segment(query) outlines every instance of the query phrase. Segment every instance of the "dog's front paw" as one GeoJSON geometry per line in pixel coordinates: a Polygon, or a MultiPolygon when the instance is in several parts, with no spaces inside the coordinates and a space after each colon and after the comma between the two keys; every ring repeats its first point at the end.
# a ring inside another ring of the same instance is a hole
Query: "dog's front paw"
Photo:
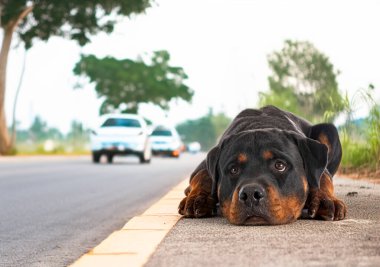
{"type": "Polygon", "coordinates": [[[211,195],[212,181],[206,169],[200,169],[190,180],[190,185],[186,188],[185,193],[186,197],[181,201],[178,208],[179,210],[179,214],[183,215],[186,217],[194,218],[208,217],[213,215],[216,208],[216,201],[211,195]]]}
{"type": "Polygon", "coordinates": [[[341,220],[345,218],[347,212],[347,208],[344,202],[329,194],[319,189],[314,189],[309,192],[308,201],[307,199],[308,213],[311,218],[327,220],[331,221],[334,220],[341,220]]]}
{"type": "Polygon", "coordinates": [[[180,214],[186,217],[191,218],[195,218],[208,217],[213,216],[214,211],[216,207],[216,203],[214,199],[210,195],[205,193],[198,190],[190,190],[187,195],[180,203],[178,209],[180,214]]]}

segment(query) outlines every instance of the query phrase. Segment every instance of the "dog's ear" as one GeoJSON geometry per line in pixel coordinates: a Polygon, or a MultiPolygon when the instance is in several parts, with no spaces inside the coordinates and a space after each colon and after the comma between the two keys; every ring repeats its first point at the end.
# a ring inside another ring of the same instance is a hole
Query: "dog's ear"
{"type": "Polygon", "coordinates": [[[211,193],[212,197],[217,200],[218,199],[217,194],[217,186],[219,178],[218,167],[218,163],[221,149],[219,145],[213,148],[208,152],[206,160],[206,164],[207,170],[212,180],[212,186],[211,193]]]}
{"type": "Polygon", "coordinates": [[[304,167],[307,177],[310,188],[319,188],[320,182],[320,178],[322,174],[326,168],[328,157],[327,150],[328,152],[327,146],[319,142],[309,138],[305,137],[297,136],[296,141],[301,155],[303,159],[303,163],[304,167]]]}
{"type": "Polygon", "coordinates": [[[323,123],[312,126],[310,131],[308,135],[309,138],[316,140],[323,144],[327,146],[328,150],[328,161],[327,168],[332,177],[336,172],[338,168],[341,161],[342,155],[342,149],[340,141],[338,132],[336,128],[333,124],[327,123],[323,123]]]}

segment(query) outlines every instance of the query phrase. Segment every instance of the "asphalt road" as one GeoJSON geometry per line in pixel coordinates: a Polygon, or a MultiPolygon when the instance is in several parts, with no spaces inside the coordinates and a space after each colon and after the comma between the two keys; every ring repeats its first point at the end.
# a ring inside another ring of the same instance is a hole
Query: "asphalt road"
{"type": "Polygon", "coordinates": [[[376,267],[380,266],[380,185],[363,181],[335,178],[334,184],[338,196],[345,201],[348,207],[348,214],[345,220],[332,222],[312,220],[299,220],[291,224],[275,226],[237,226],[229,224],[225,218],[218,217],[203,219],[181,219],[169,233],[152,256],[146,267],[209,266],[275,266],[301,266],[371,266],[376,267]]]}
{"type": "Polygon", "coordinates": [[[78,258],[84,253],[98,244],[111,233],[120,228],[132,217],[141,213],[166,193],[172,187],[187,177],[196,166],[204,158],[203,154],[194,155],[184,154],[180,159],[162,158],[154,158],[151,164],[139,165],[137,158],[115,158],[114,164],[110,165],[105,163],[97,165],[92,164],[89,157],[62,157],[48,158],[44,157],[20,158],[0,158],[0,266],[66,266],[78,258]]]}

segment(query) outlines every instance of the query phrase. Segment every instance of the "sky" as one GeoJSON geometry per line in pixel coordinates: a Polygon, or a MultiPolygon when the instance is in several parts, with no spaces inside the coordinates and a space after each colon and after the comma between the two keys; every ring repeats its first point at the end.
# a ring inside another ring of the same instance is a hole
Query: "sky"
{"type": "MultiPolygon", "coordinates": [[[[93,84],[86,84],[82,89],[74,89],[80,79],[73,74],[72,69],[82,54],[94,54],[99,57],[112,56],[121,59],[126,58],[135,59],[140,55],[148,54],[157,50],[168,50],[171,56],[170,65],[183,67],[189,78],[186,83],[195,93],[191,104],[174,100],[168,113],[150,105],[141,105],[140,114],[157,123],[168,123],[173,124],[205,115],[211,107],[215,112],[224,112],[231,118],[244,108],[258,108],[258,92],[268,90],[268,77],[271,73],[267,63],[267,56],[274,51],[281,49],[285,39],[311,42],[328,57],[340,74],[337,78],[340,90],[343,94],[347,93],[351,99],[358,89],[367,88],[370,83],[375,86],[375,97],[380,102],[380,15],[380,1],[374,0],[343,1],[265,0],[156,0],[155,4],[143,14],[123,19],[117,24],[113,33],[109,35],[101,33],[91,38],[91,43],[81,48],[76,42],[57,37],[50,38],[48,42],[35,41],[33,47],[26,53],[15,37],[8,65],[6,97],[6,114],[10,125],[15,94],[20,78],[24,58],[26,54],[26,66],[17,107],[16,117],[21,129],[29,128],[35,116],[40,116],[49,125],[67,133],[73,120],[81,121],[86,127],[97,127],[100,101],[97,97],[93,84]]],[[[366,104],[357,102],[357,117],[365,116],[369,109],[366,104]]]]}

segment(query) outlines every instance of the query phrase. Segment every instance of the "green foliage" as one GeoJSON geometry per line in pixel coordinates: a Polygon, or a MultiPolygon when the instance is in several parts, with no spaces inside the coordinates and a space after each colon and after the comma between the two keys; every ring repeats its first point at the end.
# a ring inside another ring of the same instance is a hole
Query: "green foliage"
{"type": "Polygon", "coordinates": [[[29,130],[29,135],[31,139],[35,142],[39,142],[43,140],[51,139],[55,140],[59,140],[63,139],[63,136],[61,132],[57,129],[48,127],[46,122],[42,120],[39,116],[36,116],[29,130]]]}
{"type": "Polygon", "coordinates": [[[31,47],[33,39],[47,40],[52,36],[60,36],[78,41],[79,45],[84,45],[90,41],[90,36],[102,31],[109,33],[113,31],[114,24],[116,23],[120,16],[127,16],[144,12],[151,4],[152,0],[72,0],[68,1],[56,0],[5,0],[0,2],[2,7],[1,18],[1,26],[4,27],[18,18],[23,11],[29,6],[33,6],[32,12],[22,21],[17,30],[20,39],[24,42],[27,49],[31,47]]]}
{"type": "Polygon", "coordinates": [[[89,129],[85,129],[82,123],[77,121],[72,121],[71,126],[70,132],[68,133],[66,137],[66,141],[68,144],[69,150],[76,151],[81,150],[85,150],[85,146],[89,143],[90,130],[89,129]]]}
{"type": "Polygon", "coordinates": [[[189,120],[179,124],[176,128],[185,143],[195,142],[196,141],[201,144],[202,150],[207,151],[217,143],[217,140],[222,134],[231,122],[231,119],[222,113],[216,114],[218,115],[213,115],[211,109],[209,113],[205,116],[195,120],[189,120]]]}
{"type": "Polygon", "coordinates": [[[80,60],[76,65],[73,71],[77,75],[83,75],[88,77],[91,83],[95,83],[95,89],[99,97],[104,97],[104,101],[101,107],[100,113],[103,114],[118,109],[124,112],[136,112],[138,108],[138,103],[151,103],[159,106],[164,109],[168,109],[168,104],[170,100],[177,98],[190,101],[193,95],[192,90],[183,83],[187,79],[187,75],[181,67],[174,67],[169,65],[170,56],[167,51],[155,51],[149,63],[141,59],[135,60],[127,59],[119,60],[112,57],[107,57],[99,59],[93,55],[81,56],[80,60]]]}
{"type": "MultiPolygon", "coordinates": [[[[221,113],[214,115],[211,113],[210,112],[211,122],[213,127],[215,131],[216,137],[217,138],[218,138],[222,135],[229,125],[231,123],[231,119],[228,117],[223,113],[221,113]]],[[[214,144],[216,143],[215,141],[214,144]]]]}
{"type": "Polygon", "coordinates": [[[373,100],[372,95],[373,86],[371,84],[367,90],[358,90],[351,101],[346,101],[345,107],[345,111],[347,118],[345,125],[341,127],[340,134],[343,148],[342,167],[347,170],[358,170],[365,169],[371,172],[375,172],[380,170],[380,105],[373,100]],[[354,111],[359,100],[365,101],[371,109],[368,116],[361,125],[355,125],[352,118],[354,111]]]}
{"type": "Polygon", "coordinates": [[[269,92],[260,94],[260,105],[266,105],[271,104],[293,112],[313,122],[319,122],[323,120],[332,121],[343,109],[343,100],[339,93],[336,78],[337,73],[327,57],[319,51],[309,42],[301,42],[286,40],[283,49],[268,56],[268,62],[273,74],[268,78],[270,90],[269,92]],[[324,116],[327,111],[330,116],[324,116]]]}
{"type": "Polygon", "coordinates": [[[31,126],[28,130],[17,130],[16,147],[12,154],[85,154],[89,154],[89,147],[88,149],[90,130],[83,127],[82,123],[75,121],[72,122],[70,131],[67,135],[63,135],[58,129],[50,127],[48,125],[41,117],[37,116],[31,126]],[[46,142],[51,142],[47,150],[46,142]]]}
{"type": "Polygon", "coordinates": [[[273,78],[269,77],[269,82],[271,90],[269,93],[259,92],[259,98],[261,107],[262,106],[273,105],[281,108],[288,111],[292,112],[296,114],[301,114],[301,113],[298,102],[297,94],[290,89],[286,89],[278,88],[278,83],[274,82],[273,78]]]}
{"type": "Polygon", "coordinates": [[[342,144],[343,154],[341,165],[344,169],[348,169],[351,170],[356,169],[362,167],[368,167],[368,162],[372,162],[371,161],[370,155],[368,147],[365,143],[350,139],[350,135],[346,131],[342,131],[340,134],[342,144]]]}
{"type": "Polygon", "coordinates": [[[380,169],[380,104],[376,104],[371,110],[368,121],[368,131],[367,129],[368,142],[370,149],[370,153],[373,157],[372,162],[374,163],[374,167],[378,170],[380,169]]]}

